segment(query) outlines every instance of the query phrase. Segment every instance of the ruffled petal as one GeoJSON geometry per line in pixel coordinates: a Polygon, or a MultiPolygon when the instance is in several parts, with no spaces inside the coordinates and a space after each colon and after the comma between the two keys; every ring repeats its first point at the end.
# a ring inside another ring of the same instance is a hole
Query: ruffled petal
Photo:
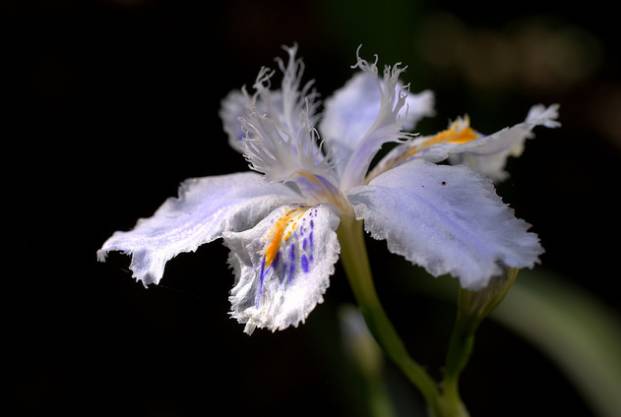
{"type": "Polygon", "coordinates": [[[255,225],[263,217],[276,207],[301,201],[299,195],[282,184],[266,182],[260,175],[252,173],[240,173],[227,175],[186,180],[179,188],[179,197],[167,199],[151,218],[139,220],[133,230],[126,232],[115,232],[103,245],[97,254],[100,261],[104,261],[109,251],[119,251],[132,256],[130,267],[134,277],[145,285],[159,282],[163,274],[166,262],[180,253],[194,251],[201,245],[221,237],[223,232],[244,230],[255,225]]]}
{"type": "Polygon", "coordinates": [[[251,106],[251,100],[249,96],[238,90],[233,90],[222,100],[221,109],[219,113],[223,123],[223,130],[227,133],[230,145],[236,150],[241,153],[243,150],[243,144],[244,133],[242,129],[240,119],[248,110],[251,106]]]}
{"type": "Polygon", "coordinates": [[[403,87],[399,80],[399,76],[406,69],[398,63],[392,66],[385,66],[382,79],[378,79],[378,70],[375,62],[371,64],[359,57],[356,66],[372,77],[378,91],[379,99],[379,108],[371,125],[367,128],[362,137],[356,140],[356,144],[341,171],[340,187],[345,191],[363,183],[371,162],[377,152],[383,144],[411,138],[412,134],[403,131],[404,125],[409,125],[403,115],[407,115],[408,87],[403,87]]]}
{"type": "Polygon", "coordinates": [[[470,128],[468,119],[459,119],[446,130],[434,136],[418,138],[410,142],[396,147],[381,160],[368,177],[369,180],[391,168],[413,159],[424,159],[431,162],[437,162],[449,159],[453,165],[462,164],[496,181],[504,180],[508,175],[505,169],[507,159],[511,156],[519,156],[523,151],[525,140],[534,137],[533,129],[538,126],[553,128],[559,127],[558,116],[558,104],[547,107],[536,105],[531,108],[525,121],[487,136],[474,131],[470,128]]]}
{"type": "Polygon", "coordinates": [[[224,235],[224,243],[231,249],[229,262],[236,274],[236,281],[230,297],[232,308],[231,315],[241,323],[245,324],[245,332],[249,334],[256,328],[266,328],[273,331],[281,330],[291,325],[296,326],[305,319],[315,306],[323,301],[323,295],[329,285],[329,277],[334,271],[334,265],[338,258],[340,248],[335,231],[339,223],[339,219],[328,206],[320,205],[313,207],[289,206],[275,210],[252,229],[242,232],[229,232],[224,235]]]}
{"type": "Polygon", "coordinates": [[[246,134],[242,128],[242,124],[241,119],[248,114],[255,108],[259,113],[264,114],[271,113],[282,108],[282,94],[278,91],[272,91],[268,94],[256,98],[254,104],[252,97],[246,92],[242,90],[233,90],[222,101],[220,113],[219,113],[223,123],[223,127],[228,136],[229,144],[240,153],[244,151],[243,141],[246,134]]]}
{"type": "Polygon", "coordinates": [[[458,278],[462,287],[476,291],[486,286],[491,277],[501,274],[504,267],[521,268],[534,266],[543,251],[535,234],[527,232],[529,225],[515,217],[513,211],[496,195],[493,185],[489,180],[465,167],[457,166],[435,165],[422,160],[414,160],[390,170],[378,176],[367,185],[353,189],[350,198],[358,218],[364,219],[366,229],[375,239],[386,239],[390,251],[405,257],[410,261],[423,267],[434,276],[450,274],[458,278]]]}
{"type": "MultiPolygon", "coordinates": [[[[381,91],[379,83],[384,82],[375,74],[371,72],[362,72],[355,75],[339,90],[325,102],[325,113],[320,126],[320,131],[325,141],[336,168],[339,172],[343,170],[349,158],[364,137],[365,133],[370,129],[380,112],[381,102],[381,91]]],[[[433,93],[427,90],[417,94],[408,93],[406,101],[399,113],[399,118],[403,129],[412,129],[421,118],[433,115],[433,93]]],[[[404,89],[399,83],[397,88],[404,89]]]]}
{"type": "Polygon", "coordinates": [[[302,85],[302,78],[304,67],[302,60],[295,57],[297,47],[285,48],[288,54],[288,62],[277,60],[283,76],[278,102],[272,98],[275,93],[270,90],[270,82],[273,72],[262,68],[254,86],[255,94],[252,100],[256,105],[251,107],[240,119],[244,136],[242,140],[244,157],[248,160],[251,169],[265,174],[268,179],[274,181],[290,180],[300,169],[332,177],[333,170],[320,150],[315,125],[317,120],[318,96],[312,88],[312,81],[302,85]],[[275,103],[268,109],[262,109],[260,103],[275,103]]]}
{"type": "Polygon", "coordinates": [[[510,127],[501,130],[489,136],[481,136],[474,141],[452,149],[449,156],[451,164],[463,164],[495,180],[500,181],[507,178],[508,174],[505,169],[507,159],[511,156],[520,156],[523,151],[526,139],[535,137],[531,130],[538,126],[543,126],[549,128],[555,128],[561,125],[557,120],[559,106],[555,104],[546,108],[542,105],[532,106],[525,121],[510,127]]]}

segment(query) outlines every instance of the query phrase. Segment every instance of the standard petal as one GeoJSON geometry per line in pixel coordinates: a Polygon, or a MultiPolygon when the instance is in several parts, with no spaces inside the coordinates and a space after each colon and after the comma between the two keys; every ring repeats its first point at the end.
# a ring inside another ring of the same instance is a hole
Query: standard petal
{"type": "Polygon", "coordinates": [[[230,92],[222,101],[220,113],[219,113],[223,123],[223,127],[228,136],[230,145],[239,152],[243,152],[243,145],[244,131],[242,130],[240,118],[246,114],[252,106],[252,102],[249,96],[243,92],[238,90],[230,92]]]}
{"type": "Polygon", "coordinates": [[[405,108],[401,110],[400,115],[403,122],[403,129],[410,130],[414,129],[416,125],[422,118],[434,116],[435,112],[434,108],[435,100],[433,92],[430,90],[425,90],[417,94],[408,93],[406,100],[405,108]]]}
{"type": "Polygon", "coordinates": [[[301,59],[296,58],[297,47],[285,48],[288,54],[288,61],[276,60],[283,75],[281,90],[273,93],[270,89],[270,81],[274,72],[262,68],[254,86],[255,94],[251,101],[257,104],[240,118],[241,128],[244,133],[242,151],[249,164],[251,169],[265,174],[267,178],[273,181],[281,181],[291,179],[298,171],[303,170],[320,173],[325,176],[332,176],[333,171],[319,148],[315,126],[317,118],[318,94],[312,89],[313,81],[302,84],[304,65],[301,59]],[[262,109],[259,104],[273,102],[269,109],[262,109]],[[278,100],[272,99],[277,94],[278,100]]]}
{"type": "MultiPolygon", "coordinates": [[[[407,109],[406,104],[408,96],[408,87],[403,87],[399,80],[399,76],[406,69],[398,63],[392,66],[385,66],[382,80],[377,82],[380,99],[380,105],[379,110],[372,124],[357,143],[355,148],[342,170],[340,185],[341,189],[348,190],[364,183],[366,175],[372,160],[379,149],[386,143],[409,139],[413,136],[403,131],[404,124],[403,113],[407,109]]],[[[371,63],[359,57],[356,66],[365,72],[377,77],[378,71],[376,62],[371,63]]]]}
{"type": "Polygon", "coordinates": [[[513,212],[496,194],[493,186],[489,180],[465,167],[457,166],[435,165],[422,160],[414,160],[383,173],[366,185],[353,190],[350,197],[358,218],[364,218],[366,230],[376,239],[386,239],[390,251],[403,256],[415,264],[421,265],[434,276],[449,274],[457,277],[464,288],[477,290],[486,286],[492,276],[501,275],[503,267],[523,268],[533,266],[543,251],[535,234],[527,232],[529,225],[515,217],[513,212]]]}
{"type": "MultiPolygon", "coordinates": [[[[362,72],[355,75],[339,90],[325,102],[325,113],[320,126],[320,131],[327,145],[336,167],[339,172],[344,168],[349,158],[374,123],[380,112],[382,98],[380,85],[383,81],[375,74],[371,72],[362,72]]],[[[427,90],[417,94],[408,93],[405,105],[399,110],[399,118],[403,129],[411,130],[421,118],[433,115],[434,96],[432,92],[427,90]]],[[[397,88],[404,89],[402,85],[398,83],[397,88]]]]}
{"type": "Polygon", "coordinates": [[[277,209],[252,229],[242,232],[229,232],[224,235],[224,242],[231,250],[229,262],[236,274],[235,285],[231,292],[232,316],[245,326],[245,332],[249,334],[256,328],[266,328],[273,331],[280,330],[292,325],[296,326],[305,319],[315,306],[323,301],[323,295],[329,284],[329,277],[333,273],[340,249],[335,231],[339,223],[339,218],[326,206],[320,205],[315,207],[288,206],[277,209]]]}
{"type": "MultiPolygon", "coordinates": [[[[250,132],[245,131],[242,127],[242,119],[246,117],[254,111],[261,114],[268,114],[281,113],[283,105],[282,93],[278,90],[274,91],[264,90],[263,94],[252,97],[243,89],[241,90],[233,90],[222,100],[221,107],[219,114],[223,123],[223,129],[227,133],[230,145],[236,150],[242,154],[244,150],[244,139],[250,132]]],[[[265,68],[258,74],[257,83],[263,82],[271,75],[265,68]]]]}
{"type": "Polygon", "coordinates": [[[139,220],[133,230],[126,232],[115,232],[103,245],[97,254],[100,261],[104,261],[108,252],[119,251],[132,256],[130,267],[134,277],[145,285],[159,282],[163,274],[166,262],[180,253],[194,251],[201,245],[221,237],[224,231],[235,230],[244,230],[255,225],[259,220],[276,207],[299,201],[299,196],[284,185],[266,182],[260,175],[252,173],[240,173],[231,175],[217,176],[186,180],[180,187],[179,197],[169,199],[149,218],[139,220]]]}

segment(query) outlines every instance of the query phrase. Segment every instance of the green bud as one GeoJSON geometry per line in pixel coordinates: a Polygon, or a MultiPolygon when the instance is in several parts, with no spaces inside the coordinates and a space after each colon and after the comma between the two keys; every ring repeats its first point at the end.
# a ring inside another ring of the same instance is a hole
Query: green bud
{"type": "Polygon", "coordinates": [[[475,332],[482,320],[489,315],[504,298],[514,283],[517,277],[519,269],[509,269],[504,276],[493,278],[486,287],[478,291],[472,291],[463,289],[459,289],[457,317],[450,341],[446,362],[445,375],[439,400],[440,414],[448,416],[468,416],[467,411],[461,401],[458,390],[458,382],[459,376],[467,363],[473,348],[475,332]]]}
{"type": "Polygon", "coordinates": [[[473,291],[460,289],[458,304],[458,321],[465,321],[467,325],[477,327],[480,322],[491,313],[494,309],[504,298],[516,280],[519,270],[512,268],[507,270],[504,276],[492,278],[489,284],[484,288],[478,291],[473,291]]]}

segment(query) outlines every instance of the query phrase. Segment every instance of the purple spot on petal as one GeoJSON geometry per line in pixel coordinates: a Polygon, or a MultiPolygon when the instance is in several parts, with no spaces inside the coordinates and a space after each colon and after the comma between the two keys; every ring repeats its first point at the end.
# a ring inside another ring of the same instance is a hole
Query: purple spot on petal
{"type": "Polygon", "coordinates": [[[259,282],[259,286],[255,299],[255,306],[259,307],[260,300],[263,292],[264,286],[265,264],[265,257],[263,257],[260,270],[259,282]]]}
{"type": "Polygon", "coordinates": [[[310,251],[312,252],[313,250],[314,245],[314,241],[313,237],[314,235],[312,229],[309,236],[310,251]]]}
{"type": "Polygon", "coordinates": [[[301,264],[302,270],[306,273],[310,272],[309,271],[309,266],[308,261],[306,255],[302,255],[301,260],[301,264]]]}
{"type": "Polygon", "coordinates": [[[295,272],[295,263],[291,263],[289,267],[289,272],[287,282],[288,283],[292,282],[295,272]]]}
{"type": "Polygon", "coordinates": [[[260,270],[260,284],[263,284],[265,268],[265,257],[263,257],[260,270]]]}
{"type": "Polygon", "coordinates": [[[308,243],[307,238],[304,238],[303,241],[303,245],[302,243],[303,250],[306,250],[308,245],[308,243]]]}
{"type": "Polygon", "coordinates": [[[287,283],[289,283],[292,281],[295,271],[296,265],[295,260],[296,258],[295,245],[291,245],[289,255],[290,262],[289,267],[287,283]]]}

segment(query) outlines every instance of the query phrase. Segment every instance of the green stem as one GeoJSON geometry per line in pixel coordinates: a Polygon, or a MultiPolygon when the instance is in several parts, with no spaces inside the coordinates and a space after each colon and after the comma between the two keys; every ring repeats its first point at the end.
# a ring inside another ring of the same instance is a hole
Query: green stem
{"type": "Polygon", "coordinates": [[[464,304],[463,290],[459,289],[460,293],[458,303],[458,311],[457,318],[451,336],[446,360],[445,375],[442,385],[442,391],[439,401],[440,407],[442,411],[442,415],[451,416],[470,416],[460,397],[458,383],[460,374],[468,363],[473,347],[476,328],[478,327],[478,321],[471,318],[463,314],[463,302],[464,304]]]}
{"type": "Polygon", "coordinates": [[[385,312],[379,300],[374,286],[367,254],[361,222],[356,220],[352,218],[343,218],[338,231],[341,248],[341,259],[357,302],[369,329],[379,344],[389,357],[421,392],[426,401],[432,416],[440,416],[438,406],[438,390],[435,383],[423,367],[411,358],[395,329],[385,312]]]}
{"type": "Polygon", "coordinates": [[[502,301],[517,278],[518,269],[508,269],[505,276],[493,279],[484,289],[477,291],[471,291],[460,288],[458,294],[457,315],[450,341],[446,360],[445,375],[442,386],[439,402],[443,415],[450,416],[469,416],[459,394],[458,382],[461,373],[469,361],[473,348],[476,330],[483,319],[502,301]]]}
{"type": "Polygon", "coordinates": [[[451,335],[446,362],[444,386],[449,386],[456,385],[460,375],[467,364],[471,354],[474,342],[474,336],[479,323],[478,317],[471,316],[464,313],[464,290],[460,288],[458,299],[457,318],[451,335]]]}

